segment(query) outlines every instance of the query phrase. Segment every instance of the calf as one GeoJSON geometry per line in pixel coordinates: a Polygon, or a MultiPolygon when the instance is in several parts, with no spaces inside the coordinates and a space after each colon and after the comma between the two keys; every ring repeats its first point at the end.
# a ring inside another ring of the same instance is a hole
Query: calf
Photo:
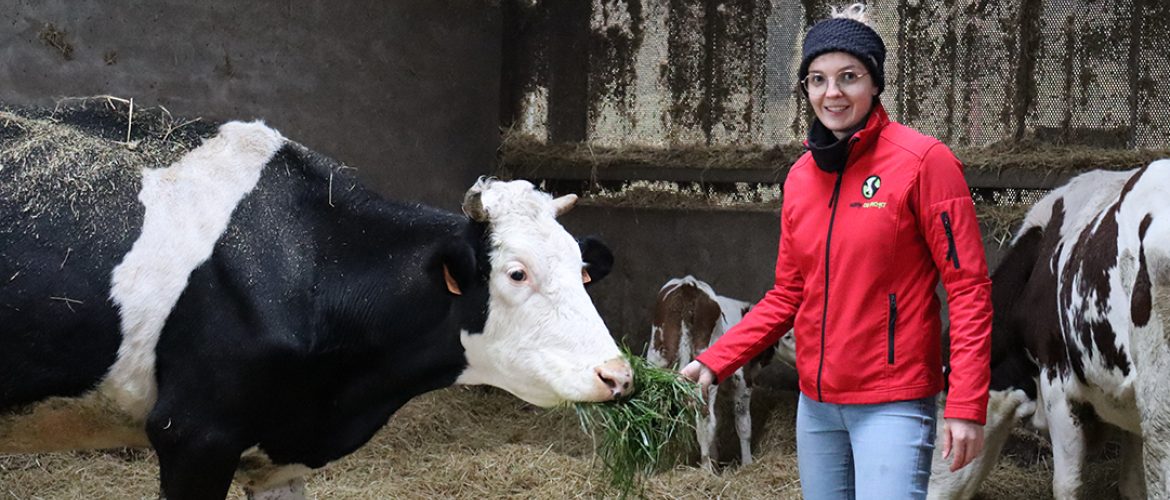
{"type": "Polygon", "coordinates": [[[1120,490],[1124,498],[1167,498],[1170,493],[1170,414],[1165,410],[1170,398],[1166,384],[1170,377],[1170,239],[1170,161],[1162,160],[1129,172],[1087,172],[1046,196],[1031,209],[1006,255],[993,274],[992,395],[986,432],[989,446],[980,461],[955,474],[936,467],[929,489],[933,498],[970,498],[986,475],[1014,422],[1031,414],[1035,426],[1048,429],[1053,445],[1054,495],[1058,500],[1078,497],[1086,450],[1107,423],[1130,433],[1123,443],[1120,490]]]}
{"type": "MultiPolygon", "coordinates": [[[[726,330],[740,321],[753,304],[717,295],[709,285],[690,276],[670,280],[660,290],[656,299],[651,337],[647,358],[650,362],[663,367],[683,367],[717,340],[726,330]]],[[[740,440],[741,462],[745,466],[753,463],[750,445],[751,435],[750,397],[752,389],[752,373],[771,359],[772,353],[767,351],[728,378],[736,392],[734,408],[736,432],[740,440]]],[[[716,423],[715,403],[718,387],[712,386],[707,397],[707,409],[697,416],[696,426],[702,466],[709,470],[713,468],[711,457],[715,453],[716,423]]],[[[778,358],[794,366],[794,347],[790,331],[781,341],[778,358]]]]}
{"type": "Polygon", "coordinates": [[[585,292],[582,281],[602,279],[612,266],[612,254],[595,239],[575,240],[553,219],[573,206],[574,195],[554,199],[525,182],[478,181],[466,194],[461,215],[417,205],[390,203],[359,184],[343,165],[308,150],[261,123],[198,124],[179,130],[136,112],[129,142],[127,116],[91,108],[54,114],[0,107],[0,414],[0,454],[122,446],[154,446],[158,456],[163,494],[170,500],[216,500],[224,498],[236,473],[251,497],[303,498],[302,474],[351,453],[370,439],[397,409],[416,395],[454,384],[491,384],[543,407],[567,401],[605,401],[629,391],[632,373],[585,292]]]}

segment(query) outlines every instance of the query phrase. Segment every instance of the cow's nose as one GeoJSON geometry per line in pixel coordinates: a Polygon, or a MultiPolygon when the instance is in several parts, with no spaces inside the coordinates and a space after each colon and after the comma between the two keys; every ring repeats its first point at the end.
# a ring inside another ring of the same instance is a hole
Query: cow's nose
{"type": "Polygon", "coordinates": [[[626,359],[622,358],[616,358],[605,363],[594,369],[600,381],[609,389],[611,395],[616,398],[629,394],[633,387],[633,376],[632,367],[626,359]]]}

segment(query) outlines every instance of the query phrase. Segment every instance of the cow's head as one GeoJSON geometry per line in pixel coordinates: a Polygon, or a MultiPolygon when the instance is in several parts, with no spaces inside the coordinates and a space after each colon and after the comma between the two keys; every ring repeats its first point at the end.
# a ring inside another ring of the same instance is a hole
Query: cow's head
{"type": "Polygon", "coordinates": [[[469,365],[456,382],[466,384],[486,384],[500,387],[531,403],[547,407],[567,401],[604,401],[632,390],[632,369],[620,352],[586,292],[585,283],[602,279],[612,267],[612,253],[599,241],[588,238],[579,243],[554,218],[570,209],[577,198],[571,194],[555,199],[525,181],[480,180],[466,195],[463,211],[484,229],[473,276],[466,272],[449,271],[448,282],[451,293],[482,295],[466,297],[467,304],[486,304],[486,316],[483,310],[465,312],[461,321],[461,339],[469,365]]]}

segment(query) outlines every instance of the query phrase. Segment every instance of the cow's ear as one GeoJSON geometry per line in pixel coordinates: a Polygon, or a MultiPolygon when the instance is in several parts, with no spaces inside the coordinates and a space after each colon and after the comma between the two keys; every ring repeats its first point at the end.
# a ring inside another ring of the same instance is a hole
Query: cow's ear
{"type": "Polygon", "coordinates": [[[444,247],[438,254],[438,264],[441,269],[444,285],[448,292],[457,295],[462,295],[474,281],[477,268],[475,258],[475,251],[471,246],[463,242],[452,242],[444,247]]]}
{"type": "Polygon", "coordinates": [[[614,261],[614,256],[610,249],[599,239],[593,236],[589,236],[582,239],[579,243],[584,264],[583,273],[583,281],[588,284],[597,282],[601,280],[609,274],[612,269],[614,261]]]}
{"type": "Polygon", "coordinates": [[[456,280],[452,276],[448,267],[449,266],[444,265],[443,268],[444,279],[449,292],[456,295],[462,295],[462,291],[460,289],[456,280]]]}

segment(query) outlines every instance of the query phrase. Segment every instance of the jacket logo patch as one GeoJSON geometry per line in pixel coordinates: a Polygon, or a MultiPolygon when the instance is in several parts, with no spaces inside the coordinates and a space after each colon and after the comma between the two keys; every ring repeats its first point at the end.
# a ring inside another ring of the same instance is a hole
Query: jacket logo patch
{"type": "Polygon", "coordinates": [[[881,184],[880,176],[874,175],[866,179],[862,187],[862,194],[865,199],[870,199],[875,196],[881,184]]]}

